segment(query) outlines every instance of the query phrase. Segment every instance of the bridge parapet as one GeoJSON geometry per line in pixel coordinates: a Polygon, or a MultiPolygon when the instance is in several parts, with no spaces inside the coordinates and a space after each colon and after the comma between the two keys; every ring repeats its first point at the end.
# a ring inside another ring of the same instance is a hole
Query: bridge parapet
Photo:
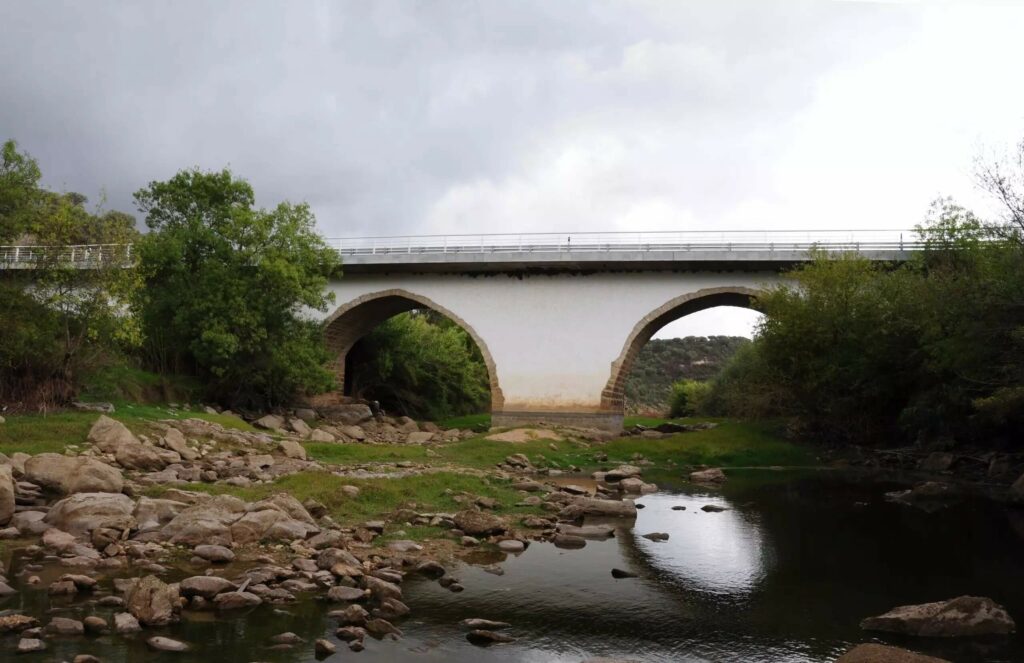
{"type": "MultiPolygon", "coordinates": [[[[502,271],[520,269],[685,269],[690,262],[703,269],[728,268],[779,268],[809,260],[814,251],[859,254],[875,261],[903,261],[924,245],[913,230],[775,230],[771,231],[717,231],[550,233],[394,236],[339,238],[325,240],[343,259],[347,271],[502,271]]],[[[133,245],[100,244],[55,247],[37,246],[0,246],[0,269],[34,269],[45,263],[88,269],[131,262],[133,245]]]]}

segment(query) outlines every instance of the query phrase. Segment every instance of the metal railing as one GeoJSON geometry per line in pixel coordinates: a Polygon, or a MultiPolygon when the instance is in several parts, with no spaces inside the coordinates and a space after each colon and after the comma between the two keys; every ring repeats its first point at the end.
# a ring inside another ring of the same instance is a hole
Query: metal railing
{"type": "Polygon", "coordinates": [[[130,265],[132,261],[133,244],[92,244],[91,245],[45,246],[32,245],[28,246],[0,246],[0,269],[33,269],[53,266],[91,269],[113,265],[130,265]]]}
{"type": "MultiPolygon", "coordinates": [[[[470,234],[336,238],[324,240],[342,256],[383,256],[405,254],[440,255],[477,254],[567,254],[629,252],[671,252],[693,254],[696,258],[702,253],[739,252],[763,254],[768,259],[776,252],[789,254],[817,249],[835,252],[911,251],[925,246],[915,231],[908,230],[779,230],[771,231],[592,232],[574,233],[470,234]]],[[[132,264],[132,244],[97,244],[56,247],[42,246],[0,246],[0,269],[32,269],[50,265],[70,266],[87,269],[114,264],[132,264]]]]}
{"type": "Polygon", "coordinates": [[[783,230],[778,231],[696,231],[572,233],[478,234],[361,237],[327,239],[328,243],[342,256],[408,254],[568,253],[625,251],[630,252],[704,252],[743,251],[747,252],[808,251],[817,248],[832,251],[900,251],[923,247],[914,230],[829,230],[825,231],[783,230]]]}

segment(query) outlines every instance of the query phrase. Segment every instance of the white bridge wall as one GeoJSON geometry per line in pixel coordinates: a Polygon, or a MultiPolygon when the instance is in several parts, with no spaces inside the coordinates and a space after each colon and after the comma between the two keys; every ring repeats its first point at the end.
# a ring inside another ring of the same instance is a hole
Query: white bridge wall
{"type": "Polygon", "coordinates": [[[705,289],[738,287],[757,290],[780,279],[774,271],[757,272],[635,272],[537,275],[497,274],[475,275],[451,274],[350,274],[329,284],[338,308],[360,297],[385,290],[400,289],[425,297],[455,314],[483,340],[492,357],[504,399],[504,412],[531,412],[593,413],[600,411],[602,391],[610,379],[613,362],[619,357],[635,326],[650,313],[677,297],[705,289]]]}

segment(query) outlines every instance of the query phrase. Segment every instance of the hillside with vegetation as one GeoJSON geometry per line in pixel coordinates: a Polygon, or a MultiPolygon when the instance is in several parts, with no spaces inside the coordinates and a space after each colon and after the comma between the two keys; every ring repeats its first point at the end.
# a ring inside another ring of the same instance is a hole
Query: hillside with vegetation
{"type": "Polygon", "coordinates": [[[692,336],[684,338],[653,339],[643,347],[626,381],[625,392],[627,408],[630,412],[662,412],[668,409],[672,383],[682,380],[695,380],[704,381],[713,378],[740,348],[750,343],[750,339],[734,336],[692,336]]]}

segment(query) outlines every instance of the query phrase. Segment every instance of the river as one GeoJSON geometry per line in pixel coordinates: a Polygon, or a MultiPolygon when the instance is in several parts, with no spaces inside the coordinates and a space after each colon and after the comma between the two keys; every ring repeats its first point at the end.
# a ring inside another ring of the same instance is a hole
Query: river
{"type": "MultiPolygon", "coordinates": [[[[582,550],[563,550],[546,543],[534,543],[520,556],[477,553],[457,573],[466,589],[456,595],[425,579],[409,577],[403,590],[414,615],[399,624],[405,635],[398,641],[366,641],[366,650],[355,655],[342,644],[332,660],[452,662],[577,662],[596,655],[647,661],[830,662],[854,643],[878,640],[957,661],[1024,661],[1024,639],[1020,636],[970,641],[943,641],[874,636],[858,629],[859,620],[897,605],[945,599],[964,594],[990,596],[1024,621],[1024,515],[977,496],[931,513],[884,500],[884,493],[900,485],[835,471],[733,471],[723,489],[706,489],[656,476],[662,491],[637,499],[643,506],[634,525],[621,527],[613,539],[589,542],[582,550]],[[466,641],[457,623],[470,616],[510,622],[516,643],[479,648],[466,641]],[[640,536],[652,532],[668,532],[669,540],[655,543],[640,536]],[[629,569],[637,578],[613,579],[611,568],[629,569]],[[490,574],[483,566],[499,561],[505,575],[490,574]],[[728,509],[710,514],[700,509],[709,503],[728,509]]],[[[185,661],[313,661],[312,640],[334,636],[326,605],[310,599],[289,606],[262,606],[249,613],[225,617],[206,612],[185,612],[181,623],[158,631],[193,644],[191,653],[153,655],[139,637],[133,641],[117,635],[53,639],[43,661],[90,652],[105,661],[168,660],[185,661]],[[270,650],[270,636],[285,631],[295,632],[310,642],[293,650],[270,650]]],[[[20,598],[31,614],[42,614],[48,602],[44,590],[28,590],[20,598]]],[[[66,616],[109,613],[73,607],[66,616]]]]}

